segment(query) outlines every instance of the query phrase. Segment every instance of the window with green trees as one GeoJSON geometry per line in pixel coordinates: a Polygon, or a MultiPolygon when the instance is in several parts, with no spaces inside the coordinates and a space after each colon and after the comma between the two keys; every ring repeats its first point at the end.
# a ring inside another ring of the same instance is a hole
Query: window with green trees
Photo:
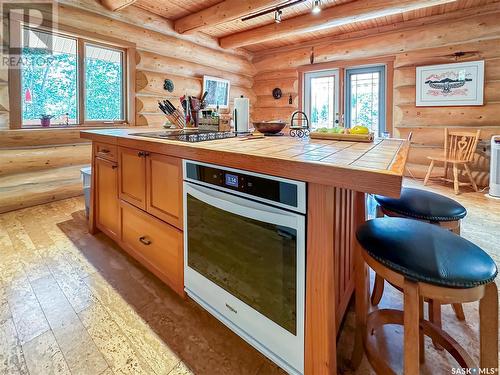
{"type": "Polygon", "coordinates": [[[26,27],[23,31],[24,46],[21,73],[21,101],[22,123],[23,127],[74,125],[95,122],[121,122],[126,121],[124,107],[124,50],[91,42],[74,37],[35,30],[26,27]],[[49,50],[46,45],[52,46],[49,50]]]}

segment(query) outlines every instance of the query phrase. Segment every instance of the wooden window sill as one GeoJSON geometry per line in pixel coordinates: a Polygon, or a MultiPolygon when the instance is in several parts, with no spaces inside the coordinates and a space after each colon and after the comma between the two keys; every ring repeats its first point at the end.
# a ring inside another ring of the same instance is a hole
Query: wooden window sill
{"type": "Polygon", "coordinates": [[[28,126],[20,128],[11,128],[3,129],[1,130],[20,131],[35,131],[66,130],[86,130],[106,128],[123,128],[134,127],[127,123],[113,124],[102,124],[96,123],[98,124],[86,125],[75,125],[63,126],[65,125],[57,126],[44,127],[38,126],[28,127],[28,126]]]}

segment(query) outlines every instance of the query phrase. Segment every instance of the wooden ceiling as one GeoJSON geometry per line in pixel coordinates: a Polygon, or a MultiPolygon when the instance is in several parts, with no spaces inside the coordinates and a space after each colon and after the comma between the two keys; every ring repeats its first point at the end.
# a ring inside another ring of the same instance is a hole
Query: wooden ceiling
{"type": "MultiPolygon", "coordinates": [[[[392,27],[398,27],[411,26],[421,20],[430,20],[438,18],[445,19],[445,14],[451,13],[449,17],[463,16],[470,9],[475,8],[480,9],[489,7],[495,10],[500,5],[500,0],[427,0],[420,3],[434,4],[439,3],[438,5],[430,6],[415,10],[399,12],[376,18],[370,17],[366,20],[356,21],[360,18],[353,17],[353,22],[346,23],[333,27],[290,35],[286,35],[277,39],[253,42],[242,47],[253,53],[264,53],[269,49],[296,45],[300,43],[306,43],[317,39],[329,37],[341,37],[345,35],[358,35],[365,30],[372,32],[383,31],[392,27]]],[[[241,21],[242,16],[235,19],[231,19],[221,24],[205,26],[200,31],[215,38],[225,38],[220,42],[223,47],[226,40],[234,37],[232,35],[268,25],[278,31],[284,22],[298,16],[310,15],[312,0],[307,0],[303,2],[283,10],[282,18],[283,22],[279,24],[274,24],[274,14],[270,13],[247,21],[241,21]]],[[[147,10],[175,22],[185,17],[221,3],[222,0],[136,0],[133,5],[147,10]]],[[[336,16],[337,9],[342,9],[343,5],[356,2],[362,3],[367,0],[321,0],[323,11],[318,16],[325,14],[326,9],[332,8],[331,18],[336,16]]],[[[270,8],[278,4],[285,4],[288,0],[271,0],[267,1],[259,0],[244,0],[248,3],[258,4],[260,8],[253,9],[244,14],[251,14],[258,10],[265,8],[270,8]]],[[[243,0],[225,0],[238,2],[243,0]]],[[[231,39],[228,43],[235,43],[231,39]]],[[[134,0],[124,0],[130,2],[134,0]]],[[[401,0],[402,4],[406,0],[401,0]]]]}

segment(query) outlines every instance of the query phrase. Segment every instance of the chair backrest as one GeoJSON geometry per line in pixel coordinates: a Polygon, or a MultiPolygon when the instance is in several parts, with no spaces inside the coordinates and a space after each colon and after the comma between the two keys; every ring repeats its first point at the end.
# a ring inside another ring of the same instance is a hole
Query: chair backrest
{"type": "Polygon", "coordinates": [[[445,128],[445,157],[447,160],[470,161],[473,159],[474,155],[480,135],[480,129],[475,132],[471,132],[450,130],[447,128],[445,128]]]}

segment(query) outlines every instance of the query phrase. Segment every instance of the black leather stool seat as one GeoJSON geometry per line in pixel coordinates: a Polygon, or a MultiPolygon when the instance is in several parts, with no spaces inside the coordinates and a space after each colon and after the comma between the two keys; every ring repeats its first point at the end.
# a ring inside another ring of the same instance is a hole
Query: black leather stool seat
{"type": "Polygon", "coordinates": [[[356,233],[358,241],[370,256],[388,268],[413,280],[446,287],[459,288],[470,288],[493,281],[497,273],[497,267],[492,258],[479,247],[457,235],[447,230],[431,224],[420,221],[404,218],[385,217],[371,220],[362,225],[356,233]]]}
{"type": "Polygon", "coordinates": [[[466,208],[454,200],[444,196],[424,190],[411,188],[403,188],[401,192],[400,198],[393,198],[377,195],[374,198],[381,207],[388,210],[404,216],[422,220],[433,221],[454,221],[459,220],[465,217],[467,213],[466,208]]]}

